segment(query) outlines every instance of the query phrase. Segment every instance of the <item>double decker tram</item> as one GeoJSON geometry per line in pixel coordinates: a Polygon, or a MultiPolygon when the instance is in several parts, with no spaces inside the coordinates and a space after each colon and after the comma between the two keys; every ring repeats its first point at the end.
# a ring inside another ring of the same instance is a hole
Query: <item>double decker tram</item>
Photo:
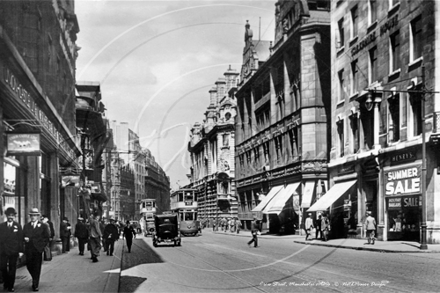
{"type": "Polygon", "coordinates": [[[200,228],[200,223],[197,217],[197,211],[198,207],[196,194],[195,193],[195,189],[187,188],[181,188],[171,194],[171,210],[178,215],[179,225],[181,235],[186,236],[192,235],[194,236],[198,235],[200,228]]]}
{"type": "Polygon", "coordinates": [[[140,210],[141,218],[140,223],[142,228],[142,232],[143,232],[145,236],[150,235],[152,235],[155,231],[155,226],[154,217],[157,213],[156,208],[156,204],[155,199],[141,199],[140,202],[140,210]]]}

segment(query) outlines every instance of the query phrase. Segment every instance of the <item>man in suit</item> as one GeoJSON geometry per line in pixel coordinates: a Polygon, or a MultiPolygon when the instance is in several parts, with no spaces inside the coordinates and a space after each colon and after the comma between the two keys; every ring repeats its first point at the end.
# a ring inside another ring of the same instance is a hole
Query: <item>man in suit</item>
{"type": "Polygon", "coordinates": [[[70,251],[70,237],[71,233],[70,228],[70,223],[68,223],[68,218],[66,217],[64,217],[60,225],[60,236],[62,243],[62,253],[66,253],[66,252],[70,251]]]}
{"type": "Polygon", "coordinates": [[[23,254],[22,250],[23,232],[20,224],[15,221],[16,212],[14,208],[11,207],[6,209],[5,214],[7,218],[6,222],[0,224],[0,267],[4,283],[4,289],[10,292],[15,292],[14,288],[16,273],[17,261],[19,257],[23,254]]]}
{"type": "Polygon", "coordinates": [[[100,217],[98,213],[94,213],[94,214],[90,216],[89,225],[89,241],[92,261],[94,262],[98,262],[98,261],[97,257],[100,255],[101,243],[102,234],[99,221],[100,217]]]}
{"type": "Polygon", "coordinates": [[[81,217],[79,217],[78,220],[77,224],[75,226],[75,230],[74,235],[78,240],[79,255],[84,255],[85,243],[86,245],[87,241],[89,235],[87,227],[84,223],[84,219],[81,217]]]}
{"type": "Polygon", "coordinates": [[[49,242],[50,235],[49,230],[45,224],[39,221],[40,215],[38,208],[32,208],[29,214],[30,218],[30,222],[25,225],[23,229],[23,233],[25,245],[26,266],[32,278],[32,287],[33,291],[39,291],[39,283],[41,271],[43,255],[44,248],[46,247],[49,242]]]}

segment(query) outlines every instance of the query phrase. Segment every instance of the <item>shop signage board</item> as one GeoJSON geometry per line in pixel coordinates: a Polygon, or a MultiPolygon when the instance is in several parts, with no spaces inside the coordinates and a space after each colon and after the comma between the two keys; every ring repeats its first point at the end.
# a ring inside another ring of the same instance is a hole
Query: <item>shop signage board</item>
{"type": "Polygon", "coordinates": [[[398,196],[414,194],[421,194],[421,166],[419,166],[404,168],[396,170],[385,172],[385,196],[398,196]]]}
{"type": "Polygon", "coordinates": [[[6,133],[7,143],[7,156],[13,156],[17,155],[20,156],[40,156],[41,152],[40,149],[40,133],[21,133],[9,132],[6,133]]]}

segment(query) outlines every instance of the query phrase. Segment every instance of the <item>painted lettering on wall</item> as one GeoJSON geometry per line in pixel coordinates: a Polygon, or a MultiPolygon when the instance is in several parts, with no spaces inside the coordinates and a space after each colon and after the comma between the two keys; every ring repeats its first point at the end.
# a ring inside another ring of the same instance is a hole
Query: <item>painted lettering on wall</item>
{"type": "Polygon", "coordinates": [[[373,32],[365,37],[365,38],[355,45],[353,47],[351,50],[351,54],[354,55],[358,54],[357,53],[376,40],[376,33],[375,31],[373,32]]]}
{"type": "Polygon", "coordinates": [[[414,167],[397,170],[391,171],[386,173],[385,176],[386,185],[385,186],[385,195],[389,196],[393,196],[410,194],[421,193],[421,187],[420,185],[421,181],[421,173],[420,166],[414,167]]]}

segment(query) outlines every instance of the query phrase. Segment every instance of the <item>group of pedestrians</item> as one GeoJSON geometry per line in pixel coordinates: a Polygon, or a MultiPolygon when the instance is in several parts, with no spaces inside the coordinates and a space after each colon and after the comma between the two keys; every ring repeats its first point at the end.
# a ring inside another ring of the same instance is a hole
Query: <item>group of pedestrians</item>
{"type": "Polygon", "coordinates": [[[305,240],[307,241],[311,235],[312,231],[315,230],[315,239],[319,239],[325,241],[329,240],[328,239],[328,235],[330,230],[330,223],[328,218],[325,213],[319,214],[317,219],[315,221],[312,217],[312,214],[310,213],[309,212],[308,216],[305,221],[304,228],[306,235],[305,240]]]}
{"type": "Polygon", "coordinates": [[[2,275],[4,289],[10,292],[15,292],[14,288],[17,264],[18,259],[24,255],[26,259],[26,267],[32,278],[32,291],[39,291],[39,284],[43,259],[43,252],[48,245],[52,236],[52,233],[49,224],[42,222],[41,215],[37,208],[32,208],[29,214],[30,222],[26,223],[23,228],[15,219],[17,213],[14,208],[6,208],[5,214],[8,221],[0,224],[0,268],[2,275]]]}
{"type": "Polygon", "coordinates": [[[231,231],[229,232],[234,233],[240,234],[239,233],[241,229],[242,225],[241,221],[237,218],[227,218],[223,217],[225,218],[214,220],[213,227],[213,231],[218,231],[220,227],[223,232],[231,231]]]}

